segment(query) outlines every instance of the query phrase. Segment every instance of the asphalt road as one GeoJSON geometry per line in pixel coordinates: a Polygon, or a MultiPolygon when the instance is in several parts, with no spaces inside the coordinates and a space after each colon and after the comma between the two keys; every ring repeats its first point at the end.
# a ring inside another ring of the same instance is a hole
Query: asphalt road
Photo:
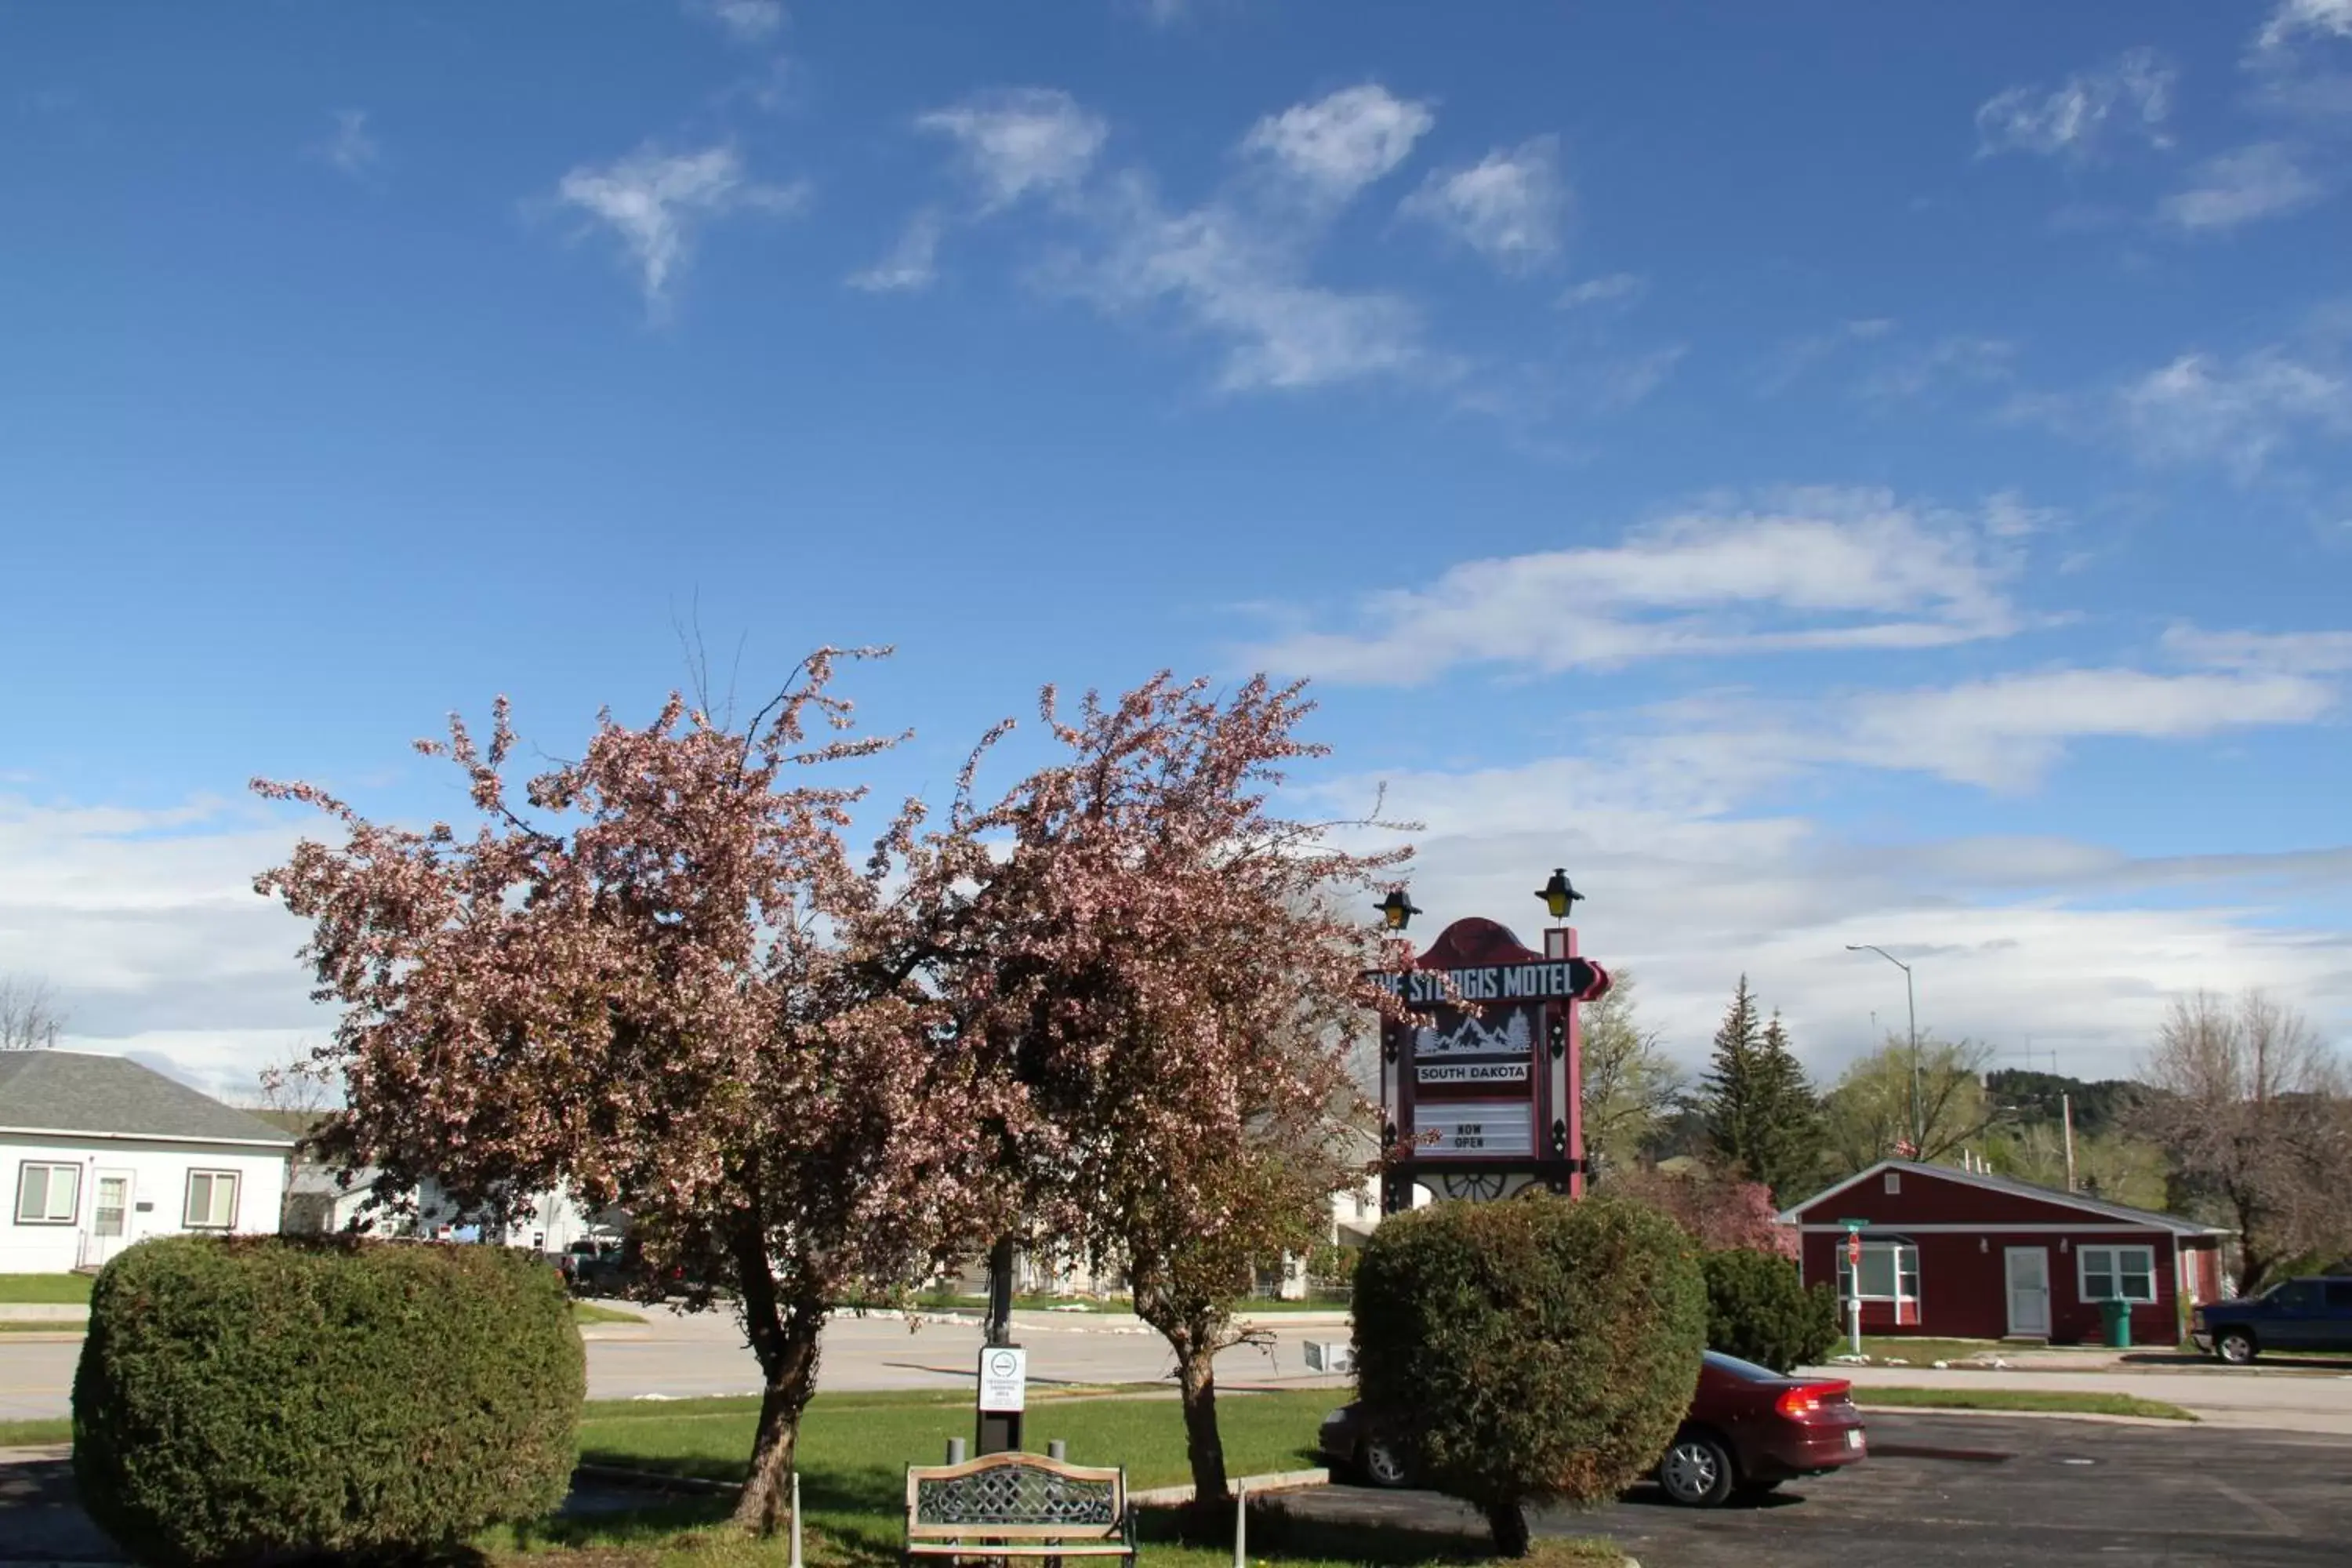
{"type": "MultiPolygon", "coordinates": [[[[1653,1568],[1812,1568],[1839,1563],[1969,1564],[1970,1568],[2100,1561],[2151,1565],[2231,1564],[2242,1568],[2339,1568],[2352,1561],[2352,1442],[2334,1437],[2011,1417],[1873,1415],[1871,1458],[1844,1472],[1788,1486],[1762,1505],[1707,1511],[1678,1510],[1647,1489],[1596,1514],[1546,1514],[1537,1525],[1542,1534],[1608,1535],[1653,1568]]],[[[1467,1510],[1435,1496],[1336,1487],[1296,1495],[1290,1508],[1306,1517],[1426,1530],[1476,1529],[1467,1510]]]]}

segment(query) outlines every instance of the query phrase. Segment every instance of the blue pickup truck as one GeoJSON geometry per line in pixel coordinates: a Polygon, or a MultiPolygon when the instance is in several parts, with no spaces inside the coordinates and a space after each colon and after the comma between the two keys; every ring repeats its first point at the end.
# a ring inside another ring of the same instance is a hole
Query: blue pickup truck
{"type": "Polygon", "coordinates": [[[2293,1279],[2272,1287],[2255,1297],[2198,1307],[2192,1313],[2191,1341],[2229,1364],[2246,1364],[2263,1352],[2352,1352],[2352,1275],[2293,1279]]]}

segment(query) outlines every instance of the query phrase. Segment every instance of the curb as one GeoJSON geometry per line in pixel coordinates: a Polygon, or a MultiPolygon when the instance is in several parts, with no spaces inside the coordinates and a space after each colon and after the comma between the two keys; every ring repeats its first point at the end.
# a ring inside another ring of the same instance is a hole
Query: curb
{"type": "MultiPolygon", "coordinates": [[[[1230,1478],[1227,1485],[1237,1493],[1254,1497],[1263,1493],[1285,1492],[1328,1485],[1331,1479],[1328,1468],[1317,1468],[1230,1478]]],[[[1129,1505],[1151,1507],[1179,1506],[1193,1502],[1197,1489],[1190,1483],[1176,1486],[1130,1490],[1128,1495],[1129,1505]]]]}
{"type": "Polygon", "coordinates": [[[2037,1410],[2009,1410],[1958,1406],[1939,1406],[1896,1405],[1874,1405],[1859,1398],[1853,1402],[1862,1410],[1878,1415],[1911,1415],[2059,1420],[2182,1430],[2200,1425],[2203,1419],[2192,1413],[2188,1418],[2128,1415],[2102,1413],[2037,1410]]]}
{"type": "Polygon", "coordinates": [[[65,1443],[14,1446],[0,1447],[0,1465],[47,1462],[71,1459],[72,1444],[65,1443]]]}

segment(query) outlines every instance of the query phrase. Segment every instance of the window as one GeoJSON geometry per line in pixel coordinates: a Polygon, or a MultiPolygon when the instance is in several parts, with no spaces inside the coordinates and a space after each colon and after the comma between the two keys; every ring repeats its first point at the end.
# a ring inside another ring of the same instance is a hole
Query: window
{"type": "MultiPolygon", "coordinates": [[[[1862,1250],[1859,1296],[1864,1301],[1879,1300],[1915,1303],[1920,1296],[1920,1275],[1917,1246],[1907,1242],[1864,1242],[1862,1250]]],[[[1854,1271],[1847,1261],[1843,1242],[1838,1248],[1838,1289],[1841,1300],[1851,1299],[1856,1294],[1854,1271]]]]}
{"type": "Polygon", "coordinates": [[[21,1164],[16,1216],[18,1225],[73,1225],[78,1218],[79,1165],[27,1162],[21,1164]]]}
{"type": "Polygon", "coordinates": [[[191,1172],[188,1181],[184,1224],[190,1229],[229,1229],[235,1226],[239,1176],[230,1172],[191,1172]]]}
{"type": "Polygon", "coordinates": [[[1901,1191],[1900,1173],[1887,1172],[1884,1179],[1884,1193],[1888,1195],[1899,1195],[1901,1191]]]}
{"type": "Polygon", "coordinates": [[[2352,1281],[2343,1282],[2330,1281],[2325,1285],[2326,1303],[2330,1311],[2338,1315],[2352,1314],[2352,1281]]]}
{"type": "Polygon", "coordinates": [[[2138,1303],[2154,1303],[2157,1299],[2153,1247],[2102,1247],[2085,1246],[2075,1248],[2080,1279],[2080,1300],[2086,1302],[2118,1300],[2138,1303]]]}

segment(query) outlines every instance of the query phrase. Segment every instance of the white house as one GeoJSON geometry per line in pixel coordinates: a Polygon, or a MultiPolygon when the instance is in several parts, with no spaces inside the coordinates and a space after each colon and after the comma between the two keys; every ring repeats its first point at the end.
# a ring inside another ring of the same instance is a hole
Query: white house
{"type": "Polygon", "coordinates": [[[276,1234],[294,1140],[278,1130],[124,1058],[49,1049],[0,1053],[0,1162],[13,1198],[0,1229],[0,1273],[60,1272],[101,1265],[124,1247],[149,1237],[186,1233],[276,1234]]]}
{"type": "Polygon", "coordinates": [[[618,1241],[625,1220],[615,1212],[593,1214],[561,1188],[531,1194],[530,1218],[517,1217],[502,1226],[483,1224],[467,1213],[430,1177],[406,1195],[415,1205],[413,1215],[369,1211],[371,1187],[381,1173],[370,1166],[356,1170],[346,1184],[333,1167],[303,1162],[296,1166],[286,1207],[285,1230],[289,1234],[326,1234],[354,1230],[362,1234],[486,1242],[561,1254],[581,1240],[618,1241]]]}

